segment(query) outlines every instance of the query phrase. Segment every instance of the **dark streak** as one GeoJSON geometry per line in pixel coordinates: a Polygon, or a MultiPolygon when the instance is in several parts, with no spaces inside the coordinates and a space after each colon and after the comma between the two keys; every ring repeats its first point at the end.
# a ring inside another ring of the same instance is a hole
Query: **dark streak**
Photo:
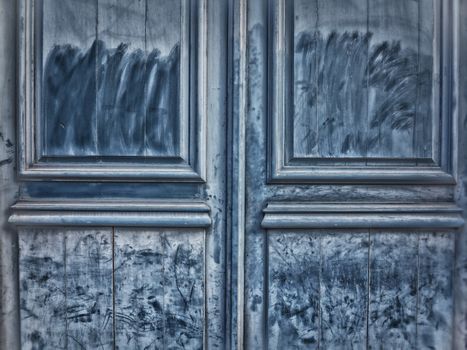
{"type": "MultiPolygon", "coordinates": [[[[341,33],[333,32],[324,38],[320,32],[302,32],[297,35],[294,58],[294,125],[296,129],[302,128],[295,147],[299,147],[300,151],[306,155],[335,156],[350,154],[365,156],[368,151],[379,152],[375,150],[382,142],[377,139],[390,137],[390,133],[385,132],[375,137],[377,129],[406,131],[414,128],[416,109],[417,104],[430,106],[431,90],[432,75],[431,56],[423,55],[410,48],[402,48],[399,41],[371,43],[372,33],[347,32],[341,33]],[[368,88],[375,97],[367,122],[368,88]],[[423,94],[416,95],[418,85],[422,87],[423,94]],[[317,126],[316,116],[324,118],[317,126]],[[420,59],[420,71],[417,70],[420,59]]],[[[427,123],[431,117],[430,112],[417,117],[417,123],[427,123]]]]}
{"type": "Polygon", "coordinates": [[[173,156],[179,154],[179,63],[180,49],[177,43],[167,57],[162,57],[157,49],[150,52],[145,52],[139,49],[131,50],[128,45],[122,44],[115,49],[107,48],[104,42],[98,40],[86,51],[70,45],[54,46],[48,55],[43,74],[43,90],[45,130],[45,153],[50,156],[90,155],[109,156],[154,155],[173,156]],[[97,141],[93,131],[97,126],[97,141]]]}

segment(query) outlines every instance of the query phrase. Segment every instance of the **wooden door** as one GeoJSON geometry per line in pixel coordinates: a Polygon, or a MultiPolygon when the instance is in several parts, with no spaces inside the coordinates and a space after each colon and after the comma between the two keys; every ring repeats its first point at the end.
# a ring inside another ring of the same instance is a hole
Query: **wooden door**
{"type": "Polygon", "coordinates": [[[226,65],[218,64],[227,60],[227,3],[223,1],[187,0],[21,0],[19,4],[19,76],[18,173],[24,185],[22,198],[13,206],[10,221],[19,227],[20,342],[23,349],[58,348],[115,349],[173,349],[221,348],[225,334],[226,222],[227,218],[226,165],[226,65]]]}
{"type": "Polygon", "coordinates": [[[463,222],[453,199],[453,151],[455,147],[452,106],[452,37],[451,2],[431,0],[405,1],[274,0],[270,1],[251,1],[239,6],[240,36],[240,83],[246,83],[239,100],[239,148],[245,147],[244,191],[245,215],[239,219],[239,244],[245,253],[239,268],[241,314],[238,320],[240,342],[248,349],[452,349],[453,279],[455,231],[463,222]]]}
{"type": "Polygon", "coordinates": [[[16,127],[9,126],[8,138],[1,133],[9,175],[15,165],[18,177],[8,196],[9,216],[10,245],[20,247],[7,252],[13,269],[7,274],[12,287],[1,298],[10,302],[8,316],[0,324],[0,347],[34,349],[452,349],[458,320],[464,316],[462,299],[454,299],[455,243],[463,224],[462,211],[455,204],[461,160],[458,112],[457,108],[458,1],[422,0],[23,0],[17,1],[17,62],[16,127]]]}

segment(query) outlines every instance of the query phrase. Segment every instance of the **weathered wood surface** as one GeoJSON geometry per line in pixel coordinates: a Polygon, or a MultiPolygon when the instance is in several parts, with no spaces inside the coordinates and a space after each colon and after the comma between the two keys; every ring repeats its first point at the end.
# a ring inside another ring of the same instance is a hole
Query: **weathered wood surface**
{"type": "Polygon", "coordinates": [[[125,229],[117,229],[115,236],[115,279],[116,347],[123,349],[162,348],[172,349],[181,348],[198,349],[203,347],[204,288],[204,231],[187,232],[179,231],[145,231],[125,229]]]}
{"type": "Polygon", "coordinates": [[[20,253],[19,260],[21,316],[21,339],[22,349],[75,349],[90,348],[111,349],[113,344],[112,279],[112,250],[110,230],[81,230],[77,229],[59,230],[44,230],[23,229],[20,234],[20,253]]]}

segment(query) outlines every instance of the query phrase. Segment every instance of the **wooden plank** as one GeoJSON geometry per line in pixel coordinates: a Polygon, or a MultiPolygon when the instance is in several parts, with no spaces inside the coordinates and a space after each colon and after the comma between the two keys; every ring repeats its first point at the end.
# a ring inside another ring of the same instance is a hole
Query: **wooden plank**
{"type": "Polygon", "coordinates": [[[75,348],[113,349],[113,325],[112,284],[112,233],[110,229],[104,230],[88,230],[71,229],[66,231],[66,286],[67,308],[67,329],[68,349],[75,348]]]}
{"type": "Polygon", "coordinates": [[[165,324],[164,317],[164,254],[161,239],[161,233],[156,231],[145,231],[130,229],[116,229],[115,234],[115,312],[116,316],[115,327],[115,342],[117,348],[126,349],[162,348],[165,324]]]}
{"type": "Polygon", "coordinates": [[[417,111],[415,123],[414,140],[414,151],[416,157],[425,158],[430,158],[432,155],[432,140],[433,130],[432,121],[434,117],[432,108],[433,102],[434,55],[438,54],[434,50],[434,7],[433,0],[418,1],[419,11],[419,51],[418,74],[417,111]]]}
{"type": "Polygon", "coordinates": [[[142,155],[144,151],[144,101],[146,56],[145,52],[146,42],[146,6],[145,1],[133,0],[98,0],[98,37],[99,41],[98,76],[98,143],[99,154],[106,156],[131,156],[142,155]]]}
{"type": "Polygon", "coordinates": [[[418,241],[418,236],[411,233],[372,232],[370,247],[370,272],[368,343],[370,349],[388,348],[393,349],[410,349],[415,348],[416,342],[417,285],[418,241]]]}
{"type": "Polygon", "coordinates": [[[418,298],[417,331],[417,349],[452,349],[453,324],[452,322],[453,308],[453,294],[452,290],[453,284],[454,258],[454,235],[451,233],[428,233],[420,236],[419,249],[419,275],[418,298]]]}
{"type": "Polygon", "coordinates": [[[313,349],[319,347],[320,319],[319,315],[320,295],[320,240],[318,236],[307,233],[298,233],[271,231],[269,235],[269,280],[268,285],[269,296],[268,325],[269,349],[276,349],[292,348],[297,349],[313,349]]]}
{"type": "Polygon", "coordinates": [[[96,133],[94,132],[96,123],[96,49],[94,43],[96,39],[97,6],[94,0],[77,1],[73,0],[43,0],[42,5],[42,47],[37,48],[42,54],[41,80],[42,93],[39,89],[39,107],[43,115],[43,125],[44,153],[49,156],[92,155],[96,153],[96,133]]]}
{"type": "Polygon", "coordinates": [[[357,349],[366,349],[367,333],[368,270],[369,237],[368,232],[362,231],[344,232],[332,232],[322,237],[321,248],[321,268],[320,289],[321,333],[320,347],[332,349],[342,349],[346,348],[357,349]]]}
{"type": "MultiPolygon", "coordinates": [[[[186,107],[188,107],[188,94],[181,95],[181,89],[188,91],[188,84],[180,84],[181,64],[181,58],[188,64],[188,56],[180,56],[184,49],[183,55],[187,55],[190,47],[188,42],[182,44],[182,1],[149,0],[147,5],[148,9],[147,24],[147,39],[148,61],[146,69],[146,100],[145,151],[146,155],[156,156],[179,155],[180,131],[182,125],[188,133],[188,119],[184,124],[181,120],[182,112],[180,108],[180,100],[183,95],[186,99],[186,107]]],[[[185,21],[190,20],[185,17],[185,21]]]]}
{"type": "Polygon", "coordinates": [[[414,157],[414,123],[417,111],[417,89],[419,22],[418,2],[402,0],[387,1],[383,0],[369,1],[369,30],[372,34],[369,64],[369,106],[370,138],[374,141],[368,149],[368,154],[373,157],[414,157]]]}
{"type": "Polygon", "coordinates": [[[366,64],[368,60],[367,11],[367,0],[338,1],[320,0],[318,4],[318,26],[321,34],[322,46],[320,54],[318,90],[318,119],[319,131],[318,140],[320,157],[361,157],[366,155],[367,107],[367,83],[366,64]]]}
{"type": "Polygon", "coordinates": [[[21,347],[25,349],[67,349],[66,307],[65,272],[65,240],[63,235],[55,231],[45,230],[21,229],[19,236],[19,273],[20,287],[21,347]]]}
{"type": "Polygon", "coordinates": [[[204,306],[204,288],[205,283],[204,262],[204,231],[199,230],[190,232],[175,231],[171,232],[164,232],[162,236],[162,243],[164,250],[164,317],[165,321],[164,338],[164,348],[171,349],[179,348],[198,349],[203,348],[204,306]]]}

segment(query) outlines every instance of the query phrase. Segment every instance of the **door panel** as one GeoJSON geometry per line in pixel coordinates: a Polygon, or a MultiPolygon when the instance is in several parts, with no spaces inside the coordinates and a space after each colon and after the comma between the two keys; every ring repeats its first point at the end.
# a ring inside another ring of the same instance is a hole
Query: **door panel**
{"type": "Polygon", "coordinates": [[[445,286],[452,283],[453,254],[455,234],[463,219],[453,203],[452,151],[456,149],[451,139],[453,114],[445,109],[448,90],[445,58],[452,48],[444,40],[451,32],[446,4],[436,1],[277,1],[246,1],[242,19],[248,35],[244,37],[242,74],[248,77],[246,93],[247,109],[238,116],[246,122],[244,144],[246,149],[245,206],[244,244],[245,259],[239,270],[245,277],[244,316],[239,325],[246,349],[319,348],[422,348],[451,349],[452,336],[446,333],[452,326],[452,291],[446,293],[445,286]],[[427,318],[426,312],[433,307],[439,310],[427,318]],[[445,271],[442,277],[435,272],[439,267],[445,271]],[[427,299],[428,290],[437,297],[427,299]]]}

